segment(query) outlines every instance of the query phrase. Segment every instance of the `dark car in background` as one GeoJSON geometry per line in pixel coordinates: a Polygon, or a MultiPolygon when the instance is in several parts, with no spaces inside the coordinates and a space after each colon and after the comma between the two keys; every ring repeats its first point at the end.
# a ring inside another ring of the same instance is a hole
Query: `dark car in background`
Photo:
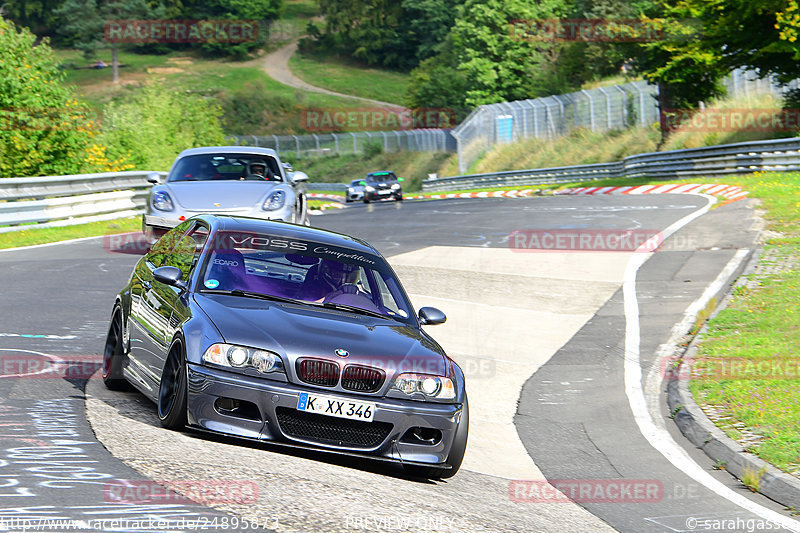
{"type": "Polygon", "coordinates": [[[131,278],[115,298],[104,352],[102,374],[107,388],[119,389],[131,384],[155,403],[162,426],[172,429],[191,427],[234,436],[399,463],[419,476],[446,478],[454,475],[461,465],[467,442],[469,413],[463,371],[420,326],[444,323],[445,315],[437,309],[422,306],[416,314],[394,271],[375,248],[359,239],[319,229],[269,220],[226,216],[199,215],[181,223],[164,235],[136,265],[131,278]]]}
{"type": "Polygon", "coordinates": [[[403,201],[403,195],[402,187],[400,183],[404,178],[398,178],[392,171],[379,171],[368,173],[363,181],[364,189],[363,199],[364,203],[389,199],[397,201],[403,201]]]}

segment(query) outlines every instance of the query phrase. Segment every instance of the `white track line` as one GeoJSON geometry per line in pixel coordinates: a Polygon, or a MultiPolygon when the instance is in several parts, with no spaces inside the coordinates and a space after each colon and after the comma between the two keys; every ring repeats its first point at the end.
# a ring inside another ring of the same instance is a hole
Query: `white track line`
{"type": "MultiPolygon", "coordinates": [[[[642,384],[642,371],[640,357],[640,330],[638,301],[636,294],[636,276],[639,269],[649,257],[648,253],[635,253],[631,259],[626,270],[623,288],[626,324],[624,370],[625,380],[625,389],[634,418],[641,432],[651,445],[677,468],[718,495],[740,507],[764,519],[777,524],[791,531],[800,533],[800,522],[758,504],[735,492],[712,476],[693,460],[683,448],[675,442],[664,426],[656,424],[654,417],[648,407],[642,384]]],[[[712,196],[703,195],[708,201],[707,205],[669,226],[663,233],[665,239],[689,223],[707,212],[716,201],[712,196]]],[[[729,264],[711,285],[719,284],[720,288],[727,280],[727,276],[719,281],[727,271],[729,276],[738,264],[729,264]]],[[[705,298],[711,287],[708,287],[701,298],[705,298]]],[[[687,311],[694,310],[699,304],[690,306],[687,311]]]]}

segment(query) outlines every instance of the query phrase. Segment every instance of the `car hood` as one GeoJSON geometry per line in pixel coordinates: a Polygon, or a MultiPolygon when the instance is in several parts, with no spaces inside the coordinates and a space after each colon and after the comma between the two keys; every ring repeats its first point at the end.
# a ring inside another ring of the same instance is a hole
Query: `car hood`
{"type": "Polygon", "coordinates": [[[291,381],[295,381],[295,361],[300,357],[312,357],[334,361],[341,366],[348,364],[358,364],[380,368],[386,372],[388,383],[397,373],[410,372],[449,375],[448,360],[439,346],[419,330],[390,319],[387,320],[335,310],[317,309],[305,306],[223,295],[195,294],[195,300],[214,323],[227,343],[267,349],[283,355],[288,364],[287,373],[291,381]],[[346,350],[349,354],[345,359],[336,355],[336,350],[346,350]]]}
{"type": "Polygon", "coordinates": [[[211,208],[219,209],[224,208],[251,207],[263,201],[266,194],[278,185],[283,185],[282,182],[243,181],[223,180],[224,181],[194,182],[190,181],[168,183],[163,187],[178,204],[185,209],[192,210],[211,208]]]}

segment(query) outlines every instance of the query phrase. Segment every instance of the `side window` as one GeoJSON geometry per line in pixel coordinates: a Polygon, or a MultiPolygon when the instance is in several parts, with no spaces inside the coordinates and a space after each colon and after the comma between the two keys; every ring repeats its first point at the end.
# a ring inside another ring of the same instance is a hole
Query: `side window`
{"type": "Polygon", "coordinates": [[[208,235],[208,229],[199,224],[187,233],[181,236],[173,249],[164,262],[164,266],[173,266],[179,268],[182,272],[182,279],[187,280],[192,270],[197,263],[208,235]]]}
{"type": "Polygon", "coordinates": [[[147,261],[157,268],[165,265],[165,261],[168,255],[173,249],[183,235],[194,222],[187,221],[180,224],[171,230],[155,243],[146,256],[147,261]]]}

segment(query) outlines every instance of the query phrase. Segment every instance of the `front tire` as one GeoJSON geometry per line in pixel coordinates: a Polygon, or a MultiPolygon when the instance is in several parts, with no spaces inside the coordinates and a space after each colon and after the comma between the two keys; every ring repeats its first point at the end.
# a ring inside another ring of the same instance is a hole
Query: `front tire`
{"type": "Polygon", "coordinates": [[[103,358],[102,375],[105,386],[109,389],[119,391],[129,389],[128,384],[123,375],[124,353],[124,349],[122,331],[122,313],[120,307],[115,307],[112,316],[110,323],[104,350],[103,358]]]}
{"type": "Polygon", "coordinates": [[[168,429],[179,430],[185,427],[187,420],[187,377],[181,342],[175,342],[171,348],[163,369],[158,394],[158,415],[162,426],[168,429]]]}

